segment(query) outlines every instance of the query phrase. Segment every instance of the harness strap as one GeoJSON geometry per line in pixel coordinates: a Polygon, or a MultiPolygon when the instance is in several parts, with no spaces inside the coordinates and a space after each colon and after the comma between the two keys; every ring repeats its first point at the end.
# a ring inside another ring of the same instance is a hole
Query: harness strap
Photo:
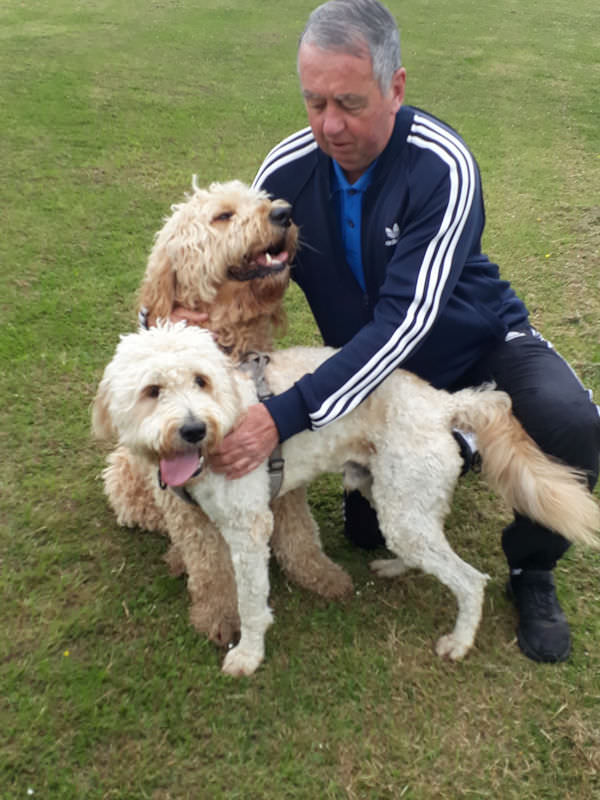
{"type": "MultiPolygon", "coordinates": [[[[256,351],[249,351],[243,355],[238,368],[250,376],[254,381],[259,401],[261,402],[273,396],[272,392],[265,375],[265,370],[270,360],[269,354],[256,351]]],[[[271,454],[268,461],[268,469],[270,488],[270,496],[272,501],[278,495],[283,482],[284,472],[284,462],[281,445],[279,443],[271,454]]]]}

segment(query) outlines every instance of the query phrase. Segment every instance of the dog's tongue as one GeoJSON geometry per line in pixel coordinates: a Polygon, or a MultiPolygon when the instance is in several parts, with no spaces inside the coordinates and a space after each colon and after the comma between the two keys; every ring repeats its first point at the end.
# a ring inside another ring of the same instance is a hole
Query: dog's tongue
{"type": "Polygon", "coordinates": [[[198,468],[200,461],[199,453],[193,451],[176,455],[174,458],[160,460],[160,471],[163,482],[169,486],[180,486],[186,483],[198,468]]]}

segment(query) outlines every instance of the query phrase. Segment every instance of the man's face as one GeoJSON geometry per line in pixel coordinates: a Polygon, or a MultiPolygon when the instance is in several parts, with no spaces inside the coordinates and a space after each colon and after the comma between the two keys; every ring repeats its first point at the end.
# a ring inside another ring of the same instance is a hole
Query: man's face
{"type": "Polygon", "coordinates": [[[370,55],[366,49],[363,57],[332,51],[327,51],[305,42],[300,48],[298,56],[298,66],[301,87],[307,110],[309,123],[319,147],[339,163],[350,182],[355,182],[387,145],[393,129],[395,116],[403,101],[406,74],[404,69],[397,70],[388,91],[383,95],[373,75],[370,55]]]}

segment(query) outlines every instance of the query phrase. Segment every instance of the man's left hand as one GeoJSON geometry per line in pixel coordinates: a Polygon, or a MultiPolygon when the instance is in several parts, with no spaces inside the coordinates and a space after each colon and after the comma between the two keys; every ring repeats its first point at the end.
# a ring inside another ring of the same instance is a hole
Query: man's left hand
{"type": "Polygon", "coordinates": [[[236,479],[242,477],[255,469],[268,458],[279,442],[279,436],[277,428],[271,416],[263,403],[257,403],[248,408],[246,415],[238,426],[229,434],[225,437],[218,451],[212,454],[210,458],[210,466],[213,471],[223,474],[229,479],[236,479]]]}

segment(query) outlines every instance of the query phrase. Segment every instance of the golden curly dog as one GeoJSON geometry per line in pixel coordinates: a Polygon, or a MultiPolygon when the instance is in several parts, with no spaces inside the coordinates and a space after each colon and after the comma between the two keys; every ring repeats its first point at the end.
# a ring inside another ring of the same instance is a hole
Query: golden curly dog
{"type": "MultiPolygon", "coordinates": [[[[463,657],[472,646],[481,616],[486,576],[456,556],[445,538],[443,524],[462,465],[451,431],[454,426],[476,433],[487,480],[513,508],[574,541],[600,547],[595,532],[600,526],[600,511],[579,473],[545,456],[511,413],[510,396],[492,388],[468,389],[452,394],[436,389],[410,373],[396,369],[358,408],[317,432],[303,432],[283,443],[285,469],[281,495],[285,496],[323,472],[343,472],[347,486],[365,492],[376,509],[387,546],[397,557],[371,563],[378,575],[392,578],[416,567],[439,578],[457,597],[458,614],[454,630],[438,639],[437,653],[455,660],[463,657]]],[[[230,481],[206,468],[205,459],[257,398],[254,382],[219,349],[208,332],[179,323],[123,336],[100,384],[93,411],[93,425],[97,436],[115,436],[142,459],[150,472],[177,469],[179,480],[220,530],[232,551],[241,623],[241,640],[225,657],[223,671],[235,676],[252,674],[264,658],[264,635],[273,618],[268,605],[268,556],[274,521],[269,506],[268,476],[265,464],[240,480],[230,481]]],[[[328,348],[295,348],[273,352],[265,374],[276,393],[285,390],[305,373],[315,369],[334,352],[328,348]]],[[[181,518],[174,493],[154,487],[155,499],[167,515],[170,534],[181,549],[184,560],[195,559],[201,534],[181,518]]]]}
{"type": "MultiPolygon", "coordinates": [[[[151,324],[168,318],[175,304],[210,315],[206,324],[222,349],[235,360],[248,350],[272,350],[274,333],[285,321],[282,299],[289,282],[290,268],[297,247],[297,228],[290,220],[290,206],[240,182],[214,183],[207,189],[199,188],[194,178],[192,194],[176,206],[155,239],[140,290],[140,302],[151,324]]],[[[120,524],[170,534],[174,512],[180,515],[183,527],[193,532],[184,565],[176,547],[166,557],[174,575],[186,569],[191,600],[190,619],[195,628],[220,644],[228,644],[239,630],[236,590],[229,550],[204,512],[174,498],[168,513],[156,500],[156,474],[128,447],[120,446],[110,454],[103,476],[105,491],[120,524]]],[[[350,576],[325,556],[321,548],[318,530],[307,504],[305,490],[301,488],[274,503],[275,529],[271,547],[285,572],[295,582],[328,598],[336,598],[353,591],[350,576]]]]}

